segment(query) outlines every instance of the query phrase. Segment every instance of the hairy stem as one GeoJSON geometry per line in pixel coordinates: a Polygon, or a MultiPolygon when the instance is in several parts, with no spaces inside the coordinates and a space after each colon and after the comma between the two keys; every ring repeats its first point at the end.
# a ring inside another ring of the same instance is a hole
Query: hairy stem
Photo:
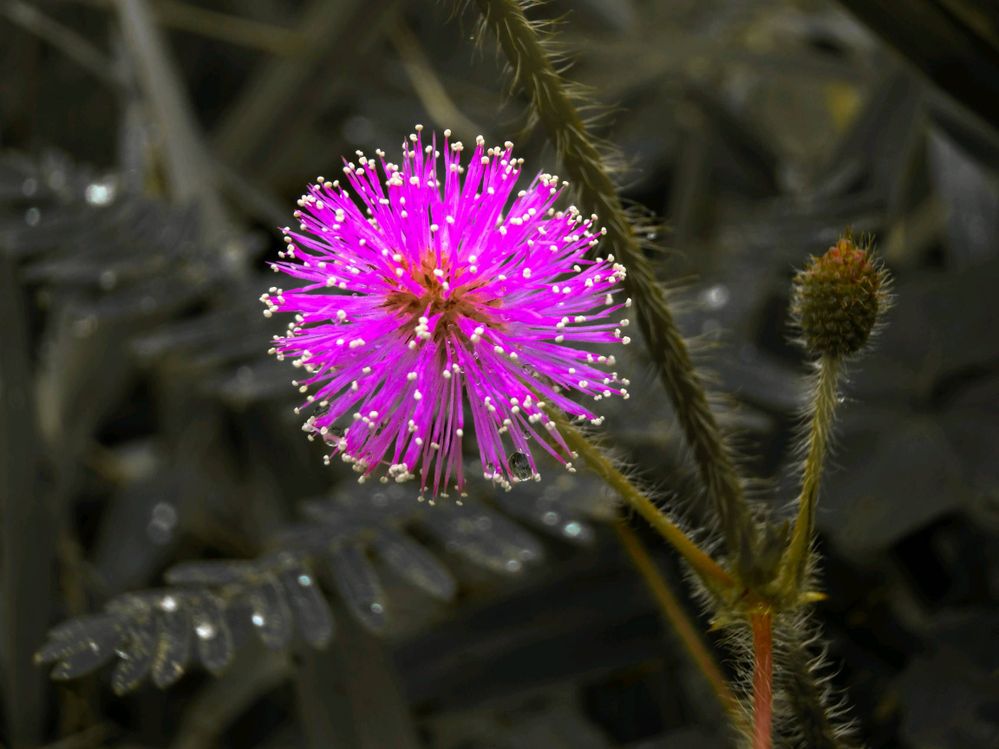
{"type": "Polygon", "coordinates": [[[791,632],[784,631],[780,640],[780,678],[782,693],[786,697],[790,711],[796,722],[796,734],[800,736],[800,744],[811,749],[860,749],[850,729],[839,720],[835,709],[830,708],[830,690],[817,670],[822,666],[816,663],[809,651],[808,623],[794,627],[791,632]]]}
{"type": "Polygon", "coordinates": [[[614,526],[621,544],[648,587],[664,616],[669,623],[693,662],[707,681],[722,707],[732,720],[737,722],[743,719],[737,699],[731,690],[714,656],[703,640],[691,619],[681,604],[666,578],[660,571],[637,535],[624,521],[619,519],[614,526]]]}
{"type": "Polygon", "coordinates": [[[653,502],[623,475],[600,449],[590,442],[576,429],[562,419],[557,417],[558,427],[568,446],[586,462],[590,468],[624,499],[628,505],[646,519],[661,536],[677,550],[711,590],[718,594],[732,590],[737,586],[731,575],[705,552],[658,508],[653,502]]]}
{"type": "Polygon", "coordinates": [[[772,749],[773,697],[773,656],[772,615],[768,610],[752,613],[750,620],[752,630],[754,659],[753,682],[753,734],[752,745],[753,749],[772,749]]]}
{"type": "Polygon", "coordinates": [[[741,564],[746,564],[755,543],[755,530],[743,494],[738,476],[685,343],[673,319],[664,294],[630,224],[614,184],[599,151],[567,91],[565,83],[544,48],[537,29],[527,19],[519,0],[477,0],[478,8],[510,62],[515,85],[527,93],[577,191],[582,209],[598,214],[607,232],[607,241],[627,269],[626,290],[634,301],[639,325],[656,368],[675,409],[726,542],[727,551],[741,564]]]}
{"type": "Polygon", "coordinates": [[[837,386],[840,370],[840,359],[824,355],[818,362],[814,388],[811,404],[812,412],[803,472],[802,486],[793,533],[783,561],[780,577],[780,588],[786,595],[799,596],[803,593],[811,563],[811,554],[817,502],[824,460],[830,440],[837,400],[837,386]]]}

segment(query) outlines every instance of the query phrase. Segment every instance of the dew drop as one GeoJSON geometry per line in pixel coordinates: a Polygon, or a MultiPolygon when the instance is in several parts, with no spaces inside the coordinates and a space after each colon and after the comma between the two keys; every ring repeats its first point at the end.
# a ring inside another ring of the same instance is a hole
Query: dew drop
{"type": "Polygon", "coordinates": [[[520,480],[524,480],[530,478],[532,474],[531,466],[527,455],[522,452],[515,452],[509,456],[508,460],[511,471],[514,477],[520,480]]]}
{"type": "Polygon", "coordinates": [[[699,296],[702,303],[710,310],[718,310],[726,306],[730,298],[730,293],[727,287],[721,284],[715,284],[704,290],[699,296]]]}
{"type": "Polygon", "coordinates": [[[198,637],[203,640],[208,640],[213,638],[216,633],[215,627],[209,622],[201,622],[196,626],[195,631],[198,637]]]}
{"type": "Polygon", "coordinates": [[[108,180],[104,182],[96,182],[88,185],[85,189],[85,199],[87,203],[97,206],[106,206],[114,200],[116,189],[113,181],[108,180]]]}

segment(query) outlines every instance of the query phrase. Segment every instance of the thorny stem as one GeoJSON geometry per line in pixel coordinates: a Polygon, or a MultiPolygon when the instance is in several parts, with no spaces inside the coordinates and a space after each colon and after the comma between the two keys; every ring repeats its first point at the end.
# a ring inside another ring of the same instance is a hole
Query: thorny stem
{"type": "Polygon", "coordinates": [[[737,584],[731,575],[708,555],[659,509],[645,494],[640,491],[615,467],[613,463],[600,449],[590,442],[576,429],[560,418],[556,417],[559,430],[570,449],[582,457],[592,470],[623,498],[629,505],[647,520],[660,535],[678,551],[712,591],[719,593],[733,590],[737,584]]]}
{"type": "Polygon", "coordinates": [[[741,721],[743,716],[738,703],[710,649],[706,646],[697,629],[675,594],[668,581],[658,568],[638,536],[623,520],[619,519],[614,526],[623,548],[642,577],[660,608],[664,617],[668,621],[693,662],[710,685],[721,706],[733,721],[741,721]]]}
{"type": "Polygon", "coordinates": [[[607,231],[608,242],[628,271],[625,288],[634,301],[639,325],[648,346],[648,350],[676,412],[726,543],[727,551],[744,572],[750,565],[757,535],[743,495],[739,479],[685,342],[673,319],[664,294],[632,228],[606,166],[566,88],[566,84],[543,47],[538,31],[527,19],[519,0],[476,0],[487,27],[492,30],[512,67],[514,83],[527,93],[578,192],[579,201],[586,211],[596,213],[607,231]]]}
{"type": "Polygon", "coordinates": [[[753,749],[772,749],[773,699],[773,664],[772,615],[768,609],[751,614],[750,619],[752,630],[754,658],[753,683],[753,749]]]}
{"type": "Polygon", "coordinates": [[[840,370],[840,359],[824,355],[818,362],[814,393],[812,399],[812,412],[797,515],[791,540],[783,560],[780,576],[780,589],[788,596],[800,596],[806,583],[811,560],[812,541],[814,534],[816,508],[824,460],[829,444],[837,401],[837,386],[840,370]]]}

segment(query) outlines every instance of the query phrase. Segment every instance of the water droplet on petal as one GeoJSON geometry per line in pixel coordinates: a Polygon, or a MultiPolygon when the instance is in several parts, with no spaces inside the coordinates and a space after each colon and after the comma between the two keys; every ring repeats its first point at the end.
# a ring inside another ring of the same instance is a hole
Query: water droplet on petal
{"type": "Polygon", "coordinates": [[[528,479],[533,475],[528,456],[522,452],[516,452],[509,456],[509,463],[510,469],[514,477],[520,480],[528,479]]]}

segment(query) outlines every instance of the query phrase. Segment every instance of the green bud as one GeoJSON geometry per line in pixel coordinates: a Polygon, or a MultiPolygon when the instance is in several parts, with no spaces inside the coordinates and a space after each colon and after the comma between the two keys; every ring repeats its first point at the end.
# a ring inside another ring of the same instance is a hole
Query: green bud
{"type": "Polygon", "coordinates": [[[801,332],[806,350],[815,355],[839,358],[856,353],[866,344],[881,312],[887,305],[886,274],[870,253],[869,248],[858,247],[850,235],[842,238],[823,255],[811,258],[807,266],[795,276],[792,306],[792,313],[801,332]]]}

